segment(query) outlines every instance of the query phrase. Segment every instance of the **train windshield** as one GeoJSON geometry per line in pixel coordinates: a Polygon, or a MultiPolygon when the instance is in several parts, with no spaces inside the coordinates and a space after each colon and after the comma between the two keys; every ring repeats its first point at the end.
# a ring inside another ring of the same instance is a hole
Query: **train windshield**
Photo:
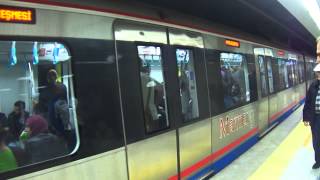
{"type": "Polygon", "coordinates": [[[5,171],[17,168],[18,167],[40,162],[67,155],[75,151],[77,142],[76,131],[77,128],[75,118],[75,101],[73,91],[71,64],[71,56],[66,46],[60,43],[54,42],[9,41],[0,41],[0,139],[6,148],[12,161],[10,166],[0,170],[5,171]]]}

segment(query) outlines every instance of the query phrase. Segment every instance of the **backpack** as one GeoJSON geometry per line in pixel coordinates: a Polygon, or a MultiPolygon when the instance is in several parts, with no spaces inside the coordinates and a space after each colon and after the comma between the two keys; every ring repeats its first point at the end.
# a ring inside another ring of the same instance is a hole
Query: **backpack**
{"type": "Polygon", "coordinates": [[[70,122],[69,106],[66,100],[65,100],[60,99],[56,101],[54,105],[55,111],[55,117],[60,119],[61,120],[65,130],[70,130],[71,127],[70,122]]]}

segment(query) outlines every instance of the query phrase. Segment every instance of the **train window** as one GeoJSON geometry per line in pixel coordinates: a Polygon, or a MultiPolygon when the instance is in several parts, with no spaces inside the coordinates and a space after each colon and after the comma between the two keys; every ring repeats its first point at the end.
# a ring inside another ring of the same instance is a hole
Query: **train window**
{"type": "MultiPolygon", "coordinates": [[[[6,163],[10,164],[10,169],[40,162],[70,154],[76,150],[77,138],[77,124],[75,118],[75,101],[73,93],[73,89],[71,65],[71,57],[66,46],[56,42],[40,42],[18,41],[0,41],[0,112],[0,140],[5,144],[8,158],[6,163]]],[[[6,170],[0,165],[0,172],[6,170]]]]}
{"type": "Polygon", "coordinates": [[[304,68],[304,63],[300,61],[298,61],[298,65],[297,69],[298,67],[299,79],[299,83],[303,83],[305,79],[304,68]]]}
{"type": "Polygon", "coordinates": [[[312,62],[308,62],[306,63],[307,75],[307,79],[310,80],[314,79],[315,75],[313,71],[314,65],[314,63],[312,62]]]}
{"type": "Polygon", "coordinates": [[[195,74],[194,61],[193,51],[188,49],[176,49],[176,57],[178,69],[179,84],[180,88],[181,106],[182,114],[184,122],[185,121],[189,121],[191,120],[199,117],[198,99],[197,96],[197,87],[195,74]]]}
{"type": "Polygon", "coordinates": [[[260,73],[260,77],[261,89],[262,97],[264,97],[268,95],[267,82],[267,74],[266,70],[265,63],[263,56],[260,56],[259,54],[258,59],[259,69],[260,73]]]}
{"type": "Polygon", "coordinates": [[[279,85],[279,90],[282,90],[289,87],[288,76],[288,68],[287,70],[288,64],[285,59],[279,58],[277,59],[278,63],[279,80],[279,82],[278,87],[279,85]]]}
{"type": "Polygon", "coordinates": [[[274,62],[273,64],[273,61],[271,57],[266,57],[267,63],[267,72],[268,76],[269,88],[269,93],[271,93],[275,92],[274,85],[275,81],[274,83],[274,79],[273,77],[275,76],[273,76],[275,72],[273,69],[274,69],[273,66],[274,62]]]}
{"type": "Polygon", "coordinates": [[[294,63],[294,67],[293,65],[295,76],[294,74],[294,78],[295,84],[299,84],[300,83],[300,79],[301,77],[299,69],[299,65],[298,61],[293,61],[294,63]]]}
{"type": "Polygon", "coordinates": [[[247,64],[245,58],[242,54],[230,53],[220,53],[220,61],[221,65],[220,67],[224,93],[224,105],[226,109],[230,109],[231,108],[239,105],[245,102],[249,102],[250,100],[250,93],[248,75],[248,71],[247,64]]]}
{"type": "Polygon", "coordinates": [[[279,64],[278,59],[276,58],[272,58],[272,64],[271,62],[272,67],[272,71],[273,81],[274,90],[275,92],[279,92],[281,89],[282,91],[281,87],[280,82],[281,84],[280,79],[279,64]]]}
{"type": "Polygon", "coordinates": [[[299,83],[301,81],[299,79],[300,77],[298,69],[298,64],[296,60],[291,61],[293,62],[293,71],[294,75],[293,76],[293,80],[295,85],[299,83]]]}
{"type": "Polygon", "coordinates": [[[294,65],[294,61],[289,59],[289,60],[286,61],[287,70],[288,76],[288,81],[289,87],[292,87],[295,83],[295,78],[294,65]]]}
{"type": "Polygon", "coordinates": [[[311,63],[307,62],[306,63],[306,67],[305,65],[306,69],[306,80],[309,80],[310,78],[310,65],[309,64],[311,63]]]}
{"type": "Polygon", "coordinates": [[[169,124],[167,112],[167,107],[164,78],[162,63],[161,48],[157,46],[144,46],[141,45],[137,46],[138,50],[138,54],[140,59],[140,72],[141,86],[143,102],[145,125],[147,133],[151,133],[165,128],[169,127],[169,124]]]}

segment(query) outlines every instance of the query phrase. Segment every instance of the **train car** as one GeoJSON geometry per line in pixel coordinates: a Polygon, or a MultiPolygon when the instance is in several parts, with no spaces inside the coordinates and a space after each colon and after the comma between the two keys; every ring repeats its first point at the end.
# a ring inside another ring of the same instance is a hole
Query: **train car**
{"type": "Polygon", "coordinates": [[[127,7],[116,2],[90,5],[93,2],[81,1],[79,5],[71,1],[0,1],[0,111],[3,115],[0,124],[8,135],[0,138],[4,150],[13,154],[16,165],[8,168],[0,161],[0,178],[21,179],[190,179],[199,179],[215,174],[252,146],[262,137],[303,103],[307,86],[313,79],[314,58],[294,51],[275,46],[255,36],[242,33],[231,28],[216,25],[206,21],[174,12],[166,12],[165,20],[151,8],[141,7],[127,7]],[[35,118],[45,124],[40,131],[33,130],[34,126],[30,125],[35,118]],[[197,20],[198,25],[190,25],[189,19],[197,20]]]}

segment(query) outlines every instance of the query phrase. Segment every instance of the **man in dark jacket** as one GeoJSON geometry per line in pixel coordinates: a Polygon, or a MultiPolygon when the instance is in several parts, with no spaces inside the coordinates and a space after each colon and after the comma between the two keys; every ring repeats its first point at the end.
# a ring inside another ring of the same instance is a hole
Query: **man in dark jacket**
{"type": "Polygon", "coordinates": [[[22,132],[25,127],[25,122],[28,117],[29,117],[29,113],[26,111],[25,110],[25,102],[21,101],[17,101],[14,105],[14,109],[13,112],[10,113],[8,117],[8,123],[10,134],[9,141],[15,141],[19,140],[20,133],[22,132]]]}
{"type": "Polygon", "coordinates": [[[48,83],[46,87],[40,92],[39,99],[39,105],[43,114],[45,114],[49,124],[49,129],[55,134],[66,138],[66,131],[69,120],[70,119],[64,119],[59,112],[64,111],[68,111],[67,96],[67,90],[65,85],[57,81],[58,77],[58,73],[53,69],[52,69],[48,71],[47,76],[48,83]]]}
{"type": "Polygon", "coordinates": [[[303,111],[303,121],[306,127],[307,126],[311,125],[312,136],[313,146],[315,153],[315,164],[311,168],[316,169],[320,167],[320,87],[319,89],[320,81],[320,64],[317,64],[314,70],[317,79],[311,84],[308,90],[306,95],[306,99],[303,111]]]}

